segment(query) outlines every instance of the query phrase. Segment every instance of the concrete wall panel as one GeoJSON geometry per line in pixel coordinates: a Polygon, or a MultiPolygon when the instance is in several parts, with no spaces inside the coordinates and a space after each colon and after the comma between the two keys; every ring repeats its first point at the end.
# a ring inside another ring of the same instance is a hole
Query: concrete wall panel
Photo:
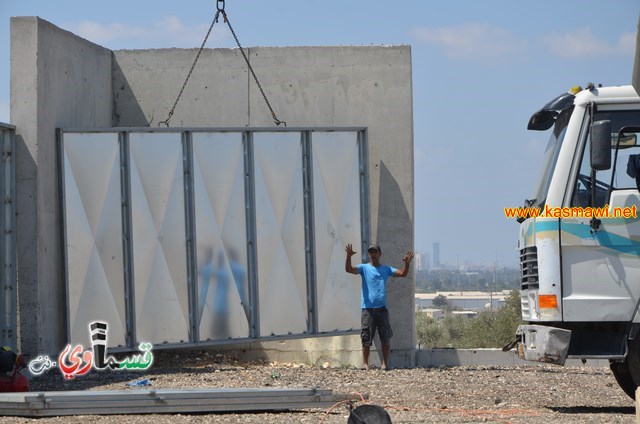
{"type": "Polygon", "coordinates": [[[18,279],[21,349],[26,352],[57,352],[64,338],[64,292],[61,274],[59,196],[57,184],[56,127],[109,127],[112,119],[111,56],[110,51],[72,34],[36,17],[11,18],[11,118],[17,129],[17,221],[18,279]]]}

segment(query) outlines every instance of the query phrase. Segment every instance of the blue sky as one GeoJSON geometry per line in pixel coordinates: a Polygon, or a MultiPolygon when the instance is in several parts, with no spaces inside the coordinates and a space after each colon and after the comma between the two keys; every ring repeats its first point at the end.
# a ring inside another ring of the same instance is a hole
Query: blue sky
{"type": "MultiPolygon", "coordinates": [[[[547,101],[574,86],[592,82],[607,85],[627,85],[631,80],[640,5],[636,0],[601,1],[589,0],[539,1],[533,2],[458,0],[443,1],[409,0],[397,2],[370,0],[282,0],[276,1],[226,0],[226,10],[242,44],[249,46],[354,45],[405,44],[412,46],[415,156],[415,249],[431,254],[433,241],[441,242],[441,261],[454,265],[467,262],[491,264],[497,257],[498,265],[517,265],[517,222],[504,218],[503,206],[519,206],[531,194],[549,134],[525,130],[530,115],[547,101]]],[[[156,0],[93,2],[82,1],[0,0],[0,121],[9,123],[9,16],[38,16],[110,49],[132,48],[199,47],[215,12],[216,1],[191,0],[187,2],[156,0]]],[[[233,39],[224,26],[218,26],[206,47],[234,47],[233,39]]]]}

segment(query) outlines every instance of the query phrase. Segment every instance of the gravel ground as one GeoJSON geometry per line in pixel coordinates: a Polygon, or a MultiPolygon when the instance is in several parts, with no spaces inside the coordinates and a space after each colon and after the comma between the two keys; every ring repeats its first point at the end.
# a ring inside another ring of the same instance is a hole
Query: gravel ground
{"type": "MultiPolygon", "coordinates": [[[[310,388],[331,389],[335,393],[368,394],[370,403],[382,406],[389,412],[393,423],[450,423],[457,422],[540,423],[556,422],[579,423],[635,423],[635,403],[619,388],[608,368],[588,368],[549,366],[509,367],[465,367],[398,369],[389,371],[314,367],[302,364],[246,363],[212,352],[157,352],[153,366],[146,372],[100,372],[93,370],[85,376],[65,382],[57,368],[31,381],[31,391],[72,390],[136,390],[125,383],[149,377],[152,384],[149,388],[161,389],[178,388],[310,388]]],[[[337,405],[331,410],[311,409],[272,413],[181,414],[86,416],[39,418],[37,423],[98,422],[123,423],[139,422],[159,424],[164,423],[347,423],[348,413],[345,405],[337,405]]],[[[36,422],[34,418],[3,417],[2,423],[36,422]]]]}

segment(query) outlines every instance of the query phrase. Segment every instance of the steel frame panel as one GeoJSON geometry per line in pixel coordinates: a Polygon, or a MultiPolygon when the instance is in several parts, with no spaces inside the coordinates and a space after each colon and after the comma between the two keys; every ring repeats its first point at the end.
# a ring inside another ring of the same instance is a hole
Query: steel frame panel
{"type": "Polygon", "coordinates": [[[194,213],[193,227],[198,233],[193,235],[195,249],[194,253],[197,275],[194,274],[194,288],[197,284],[197,318],[198,340],[223,340],[229,338],[249,337],[251,316],[247,274],[247,216],[245,160],[245,141],[240,133],[192,133],[193,165],[191,173],[193,177],[194,213]]]}
{"type": "MultiPolygon", "coordinates": [[[[189,307],[188,340],[158,344],[155,348],[177,348],[191,346],[222,345],[257,340],[274,340],[332,335],[352,334],[358,330],[342,329],[320,333],[318,326],[318,301],[315,251],[313,158],[311,145],[314,132],[357,132],[359,187],[361,252],[365,252],[370,240],[368,161],[367,154],[367,129],[362,127],[301,127],[279,128],[229,128],[223,127],[199,128],[121,128],[101,129],[89,128],[59,129],[59,153],[62,154],[65,134],[82,133],[119,133],[121,180],[122,241],[124,269],[126,316],[126,346],[110,347],[114,352],[133,350],[139,341],[135,323],[135,298],[134,263],[131,228],[132,224],[129,137],[129,133],[180,133],[182,141],[182,165],[184,174],[185,250],[187,267],[188,303],[189,307]],[[195,227],[193,141],[193,136],[200,133],[238,133],[242,134],[245,196],[246,249],[249,308],[249,337],[217,340],[200,340],[199,327],[196,251],[197,231],[195,227]],[[299,133],[302,153],[302,182],[304,202],[304,238],[305,242],[304,261],[306,281],[306,330],[299,334],[263,335],[260,326],[260,307],[258,274],[258,253],[257,249],[254,134],[267,133],[292,133],[299,133]]],[[[62,212],[63,264],[65,287],[68,291],[68,278],[64,251],[66,247],[66,228],[64,208],[62,212]]],[[[60,185],[62,194],[64,187],[64,169],[60,167],[60,185]]]]}
{"type": "Polygon", "coordinates": [[[301,134],[297,132],[280,133],[267,132],[254,135],[255,206],[257,237],[257,275],[260,310],[260,335],[302,334],[308,332],[307,311],[307,295],[305,249],[299,247],[304,239],[305,223],[309,219],[305,217],[304,202],[302,152],[301,134]]]}
{"type": "MultiPolygon", "coordinates": [[[[96,199],[85,199],[83,195],[94,195],[88,190],[82,190],[79,185],[83,183],[86,189],[87,180],[72,175],[69,180],[75,189],[68,193],[66,189],[67,181],[66,168],[70,169],[80,161],[70,159],[67,165],[65,146],[62,132],[58,132],[57,137],[58,144],[59,194],[60,207],[65,210],[68,200],[82,203],[83,209],[73,221],[74,225],[83,227],[87,231],[74,239],[74,255],[69,254],[67,248],[69,241],[67,231],[69,224],[67,214],[62,214],[61,245],[62,270],[64,282],[66,317],[64,330],[67,340],[72,338],[75,320],[71,320],[72,307],[75,315],[82,314],[82,306],[87,311],[97,307],[103,312],[111,310],[120,322],[124,316],[124,324],[117,328],[121,329],[122,337],[116,336],[118,346],[127,345],[127,331],[128,327],[126,297],[126,274],[127,264],[124,247],[118,236],[113,237],[113,225],[124,234],[123,222],[108,222],[114,215],[112,210],[105,212],[105,204],[97,204],[96,199]],[[78,266],[70,270],[69,259],[85,256],[86,262],[80,273],[74,273],[74,278],[82,278],[82,285],[73,292],[69,288],[70,274],[78,271],[78,266]],[[122,276],[125,285],[119,287],[110,281],[109,263],[115,260],[116,274],[122,276]],[[87,287],[87,275],[97,273],[103,277],[102,281],[91,280],[94,284],[87,287]],[[88,297],[91,299],[88,303],[82,301],[88,297]],[[109,296],[113,291],[117,291],[115,296],[109,296]],[[122,291],[122,296],[118,296],[118,291],[122,291]],[[121,261],[121,267],[116,266],[121,261]]],[[[100,188],[105,194],[103,200],[109,195],[109,188],[114,178],[118,178],[122,190],[122,163],[118,165],[115,161],[120,161],[120,133],[102,133],[115,135],[115,141],[107,138],[94,140],[99,144],[107,145],[108,150],[98,152],[103,154],[111,152],[113,162],[105,162],[103,156],[93,163],[107,164],[100,169],[91,168],[91,171],[101,171],[104,185],[100,188]]],[[[82,341],[89,341],[89,333],[82,330],[82,341]]],[[[110,207],[122,211],[122,207],[116,203],[110,207]]],[[[75,156],[82,156],[82,151],[75,156]]],[[[123,193],[119,193],[120,201],[123,193]]],[[[90,322],[85,322],[86,328],[90,322]]]]}
{"type": "Polygon", "coordinates": [[[144,341],[158,344],[189,341],[190,316],[187,253],[185,182],[183,165],[184,149],[182,132],[164,133],[155,137],[150,132],[129,132],[130,185],[131,195],[133,260],[135,264],[134,287],[136,302],[135,320],[139,343],[144,341]]]}
{"type": "Polygon", "coordinates": [[[361,325],[359,317],[349,312],[360,308],[360,286],[343,270],[344,258],[344,243],[352,243],[355,247],[361,244],[362,232],[352,224],[361,219],[359,148],[361,143],[358,137],[360,133],[346,132],[328,132],[316,131],[310,141],[309,162],[310,198],[314,202],[311,227],[313,228],[314,281],[314,315],[317,332],[322,333],[348,328],[357,329],[361,325]]]}

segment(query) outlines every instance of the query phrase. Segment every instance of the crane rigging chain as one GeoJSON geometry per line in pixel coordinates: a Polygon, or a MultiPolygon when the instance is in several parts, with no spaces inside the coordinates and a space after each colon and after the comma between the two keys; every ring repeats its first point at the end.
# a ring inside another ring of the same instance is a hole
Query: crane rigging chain
{"type": "Polygon", "coordinates": [[[220,10],[218,9],[206,35],[203,41],[192,65],[183,84],[179,93],[165,121],[160,121],[158,124],[159,127],[164,124],[167,127],[169,127],[169,122],[180,99],[189,80],[199,58],[209,37],[214,25],[218,20],[220,10]]]}
{"type": "Polygon", "coordinates": [[[286,122],[278,119],[260,83],[238,38],[228,18],[228,16],[225,10],[225,0],[216,0],[216,13],[191,67],[176,99],[168,115],[167,119],[158,123],[158,126],[164,125],[169,128],[169,122],[174,113],[176,107],[192,74],[198,60],[212,31],[214,24],[218,22],[219,16],[221,13],[223,15],[224,21],[228,26],[245,61],[254,79],[271,114],[277,127],[282,124],[286,127],[286,122]]]}

